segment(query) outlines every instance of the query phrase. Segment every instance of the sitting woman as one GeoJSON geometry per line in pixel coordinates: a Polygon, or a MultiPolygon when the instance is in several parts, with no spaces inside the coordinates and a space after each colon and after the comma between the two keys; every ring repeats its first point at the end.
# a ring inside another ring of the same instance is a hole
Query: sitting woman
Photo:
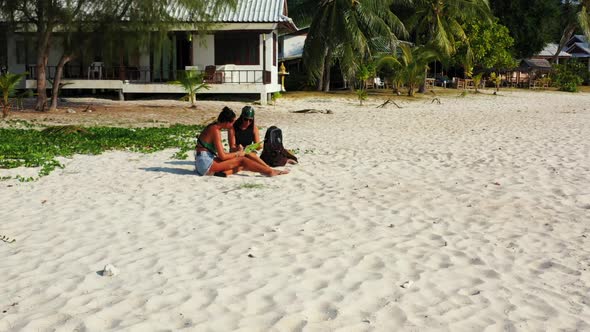
{"type": "MultiPolygon", "coordinates": [[[[229,132],[228,139],[229,139],[230,151],[238,151],[253,143],[258,143],[261,141],[258,127],[255,124],[255,109],[251,106],[244,106],[240,116],[235,122],[229,132]]],[[[268,166],[257,154],[256,152],[251,152],[245,156],[263,165],[268,166]]],[[[288,159],[287,163],[294,164],[297,162],[292,159],[288,159]]],[[[262,146],[258,146],[256,150],[262,149],[262,146]]]]}
{"type": "Polygon", "coordinates": [[[231,129],[237,116],[229,107],[225,107],[219,115],[217,121],[210,124],[202,131],[198,137],[198,141],[195,154],[195,164],[197,174],[201,176],[213,174],[223,176],[236,173],[242,170],[257,172],[269,176],[287,174],[289,171],[279,171],[271,168],[265,164],[264,165],[245,157],[242,149],[232,152],[225,152],[223,146],[221,136],[221,130],[225,129],[227,130],[231,129]]]}

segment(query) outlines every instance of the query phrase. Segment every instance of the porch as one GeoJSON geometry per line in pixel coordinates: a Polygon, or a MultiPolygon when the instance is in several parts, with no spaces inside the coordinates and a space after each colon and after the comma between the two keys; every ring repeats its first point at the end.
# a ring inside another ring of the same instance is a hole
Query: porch
{"type": "MultiPolygon", "coordinates": [[[[147,67],[118,66],[114,67],[101,66],[97,67],[73,65],[64,67],[61,83],[64,89],[114,90],[119,92],[120,98],[124,100],[124,93],[143,93],[147,94],[164,93],[186,93],[181,86],[169,83],[178,79],[186,71],[182,70],[173,71],[161,69],[157,70],[147,67]]],[[[260,94],[262,103],[266,103],[268,99],[268,94],[282,90],[279,83],[272,84],[271,71],[264,70],[237,69],[227,66],[214,66],[213,70],[201,70],[196,67],[187,66],[187,70],[196,70],[204,74],[205,82],[211,88],[199,90],[199,94],[260,94]]],[[[26,89],[35,89],[37,85],[37,77],[36,66],[32,65],[27,67],[26,89]]],[[[56,66],[47,66],[47,76],[50,87],[55,77],[56,66]]]]}

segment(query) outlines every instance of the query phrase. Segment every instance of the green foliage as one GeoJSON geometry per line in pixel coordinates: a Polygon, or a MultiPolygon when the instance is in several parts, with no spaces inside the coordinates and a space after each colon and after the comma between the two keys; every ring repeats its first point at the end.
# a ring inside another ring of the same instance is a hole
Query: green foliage
{"type": "Polygon", "coordinates": [[[428,63],[437,57],[438,53],[428,47],[420,46],[412,48],[406,44],[402,44],[400,47],[402,51],[399,61],[401,65],[401,78],[408,87],[408,96],[414,96],[415,90],[418,86],[424,82],[427,68],[428,68],[428,63]]]}
{"type": "Polygon", "coordinates": [[[469,63],[465,57],[470,47],[471,63],[474,67],[479,67],[484,69],[497,68],[501,69],[508,68],[512,68],[517,65],[510,51],[514,41],[506,27],[498,23],[497,18],[490,22],[476,20],[472,19],[462,25],[467,36],[467,40],[456,43],[459,57],[456,58],[463,63],[469,63]]]}
{"type": "Polygon", "coordinates": [[[177,81],[170,82],[170,84],[179,85],[184,89],[191,104],[191,107],[195,107],[195,97],[198,91],[202,89],[210,89],[209,85],[203,82],[204,74],[195,70],[189,70],[181,72],[180,77],[177,81]]]}
{"type": "Polygon", "coordinates": [[[335,0],[327,1],[306,0],[297,2],[301,8],[313,9],[313,16],[304,47],[303,59],[311,80],[317,83],[327,72],[327,68],[337,61],[344,77],[348,79],[353,78],[360,64],[371,55],[371,48],[376,37],[382,37],[393,43],[398,37],[406,37],[408,33],[401,21],[389,8],[390,1],[372,0],[335,0]]]}
{"type": "Polygon", "coordinates": [[[418,37],[417,43],[423,45],[429,45],[434,49],[442,56],[449,57],[456,53],[456,43],[467,39],[461,24],[464,23],[466,18],[470,18],[482,20],[489,20],[492,16],[488,6],[488,0],[415,0],[413,2],[415,6],[415,12],[409,21],[409,27],[416,32],[418,37]]]}
{"type": "Polygon", "coordinates": [[[357,97],[359,101],[361,106],[363,105],[363,101],[367,99],[368,95],[366,89],[359,89],[355,91],[357,95],[357,97]]]}
{"type": "Polygon", "coordinates": [[[366,87],[366,80],[371,76],[371,72],[369,67],[365,64],[361,64],[357,72],[356,77],[357,79],[360,83],[361,88],[363,91],[366,87]]]}
{"type": "MultiPolygon", "coordinates": [[[[123,150],[146,153],[158,151],[169,148],[180,148],[174,157],[187,157],[187,151],[194,149],[194,135],[204,127],[200,126],[174,125],[166,128],[138,128],[134,129],[107,127],[93,127],[83,128],[71,126],[50,127],[41,131],[32,129],[4,128],[0,129],[0,135],[3,139],[0,143],[0,168],[33,167],[41,167],[39,177],[47,175],[56,168],[64,167],[55,158],[59,156],[67,157],[77,154],[91,154],[96,155],[108,150],[123,150]]],[[[31,179],[20,177],[19,181],[28,181],[31,179]]]]}
{"type": "Polygon", "coordinates": [[[554,65],[555,71],[553,79],[555,83],[559,90],[563,91],[572,92],[577,92],[584,79],[580,74],[586,70],[584,64],[576,61],[570,61],[566,64],[554,65]]]}
{"type": "Polygon", "coordinates": [[[275,104],[277,103],[275,102],[283,96],[280,91],[279,93],[278,91],[273,93],[272,92],[271,99],[274,105],[275,104]]]}
{"type": "Polygon", "coordinates": [[[394,57],[390,55],[387,55],[380,58],[377,62],[377,71],[381,77],[383,77],[390,81],[393,85],[393,91],[397,92],[403,83],[402,66],[400,62],[394,57]]]}
{"type": "Polygon", "coordinates": [[[473,76],[473,80],[475,91],[475,93],[477,93],[479,92],[478,89],[481,83],[483,75],[483,73],[480,73],[473,76]]]}
{"type": "Polygon", "coordinates": [[[490,5],[495,16],[499,18],[499,23],[507,27],[514,40],[515,58],[527,58],[541,51],[547,43],[555,40],[555,36],[560,33],[562,29],[559,25],[560,11],[560,1],[552,0],[491,0],[490,5]]]}
{"type": "Polygon", "coordinates": [[[21,80],[25,77],[26,73],[22,74],[13,74],[9,72],[0,75],[0,90],[2,94],[2,98],[0,101],[2,108],[3,113],[3,117],[7,117],[11,107],[11,103],[10,98],[14,96],[17,86],[21,80]]]}
{"type": "Polygon", "coordinates": [[[499,90],[501,83],[501,76],[497,74],[494,72],[493,71],[490,75],[490,80],[494,83],[496,91],[500,91],[499,90]]]}
{"type": "Polygon", "coordinates": [[[84,128],[79,126],[71,125],[66,125],[64,126],[58,126],[48,127],[42,130],[43,133],[47,135],[62,135],[75,134],[75,133],[83,135],[90,135],[90,132],[84,128]]]}

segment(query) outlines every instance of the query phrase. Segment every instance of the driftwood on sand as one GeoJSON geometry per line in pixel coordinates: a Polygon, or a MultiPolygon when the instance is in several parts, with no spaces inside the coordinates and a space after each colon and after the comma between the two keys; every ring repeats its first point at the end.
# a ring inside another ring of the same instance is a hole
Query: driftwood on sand
{"type": "Polygon", "coordinates": [[[327,110],[309,109],[301,109],[303,110],[289,111],[292,113],[318,113],[329,114],[333,114],[333,111],[331,110],[327,110]]]}
{"type": "Polygon", "coordinates": [[[385,102],[378,106],[376,107],[379,108],[383,108],[390,103],[394,104],[396,106],[401,109],[402,107],[396,103],[397,102],[390,100],[392,99],[387,99],[385,102]]]}

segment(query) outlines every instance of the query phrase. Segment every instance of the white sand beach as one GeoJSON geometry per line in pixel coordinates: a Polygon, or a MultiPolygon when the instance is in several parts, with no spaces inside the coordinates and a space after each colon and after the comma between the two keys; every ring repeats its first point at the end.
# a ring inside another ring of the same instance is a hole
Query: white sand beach
{"type": "MultiPolygon", "coordinates": [[[[0,234],[17,240],[12,243],[0,242],[0,331],[498,331],[590,331],[590,94],[507,90],[496,96],[485,94],[458,97],[459,93],[440,97],[441,105],[426,98],[376,108],[383,100],[369,99],[362,108],[355,99],[330,95],[280,99],[277,106],[256,106],[259,126],[278,125],[283,131],[285,146],[296,151],[301,164],[288,167],[289,175],[270,178],[247,172],[225,178],[195,176],[193,160],[171,160],[174,149],[151,154],[109,152],[98,156],[78,155],[62,161],[66,166],[35,182],[0,181],[0,234]],[[332,110],[334,114],[289,112],[306,108],[332,110]],[[120,271],[112,277],[99,273],[109,263],[120,271]]],[[[194,124],[215,114],[226,104],[238,110],[245,103],[200,101],[207,109],[194,124]]],[[[37,172],[20,168],[0,171],[0,176],[37,172]]]]}

